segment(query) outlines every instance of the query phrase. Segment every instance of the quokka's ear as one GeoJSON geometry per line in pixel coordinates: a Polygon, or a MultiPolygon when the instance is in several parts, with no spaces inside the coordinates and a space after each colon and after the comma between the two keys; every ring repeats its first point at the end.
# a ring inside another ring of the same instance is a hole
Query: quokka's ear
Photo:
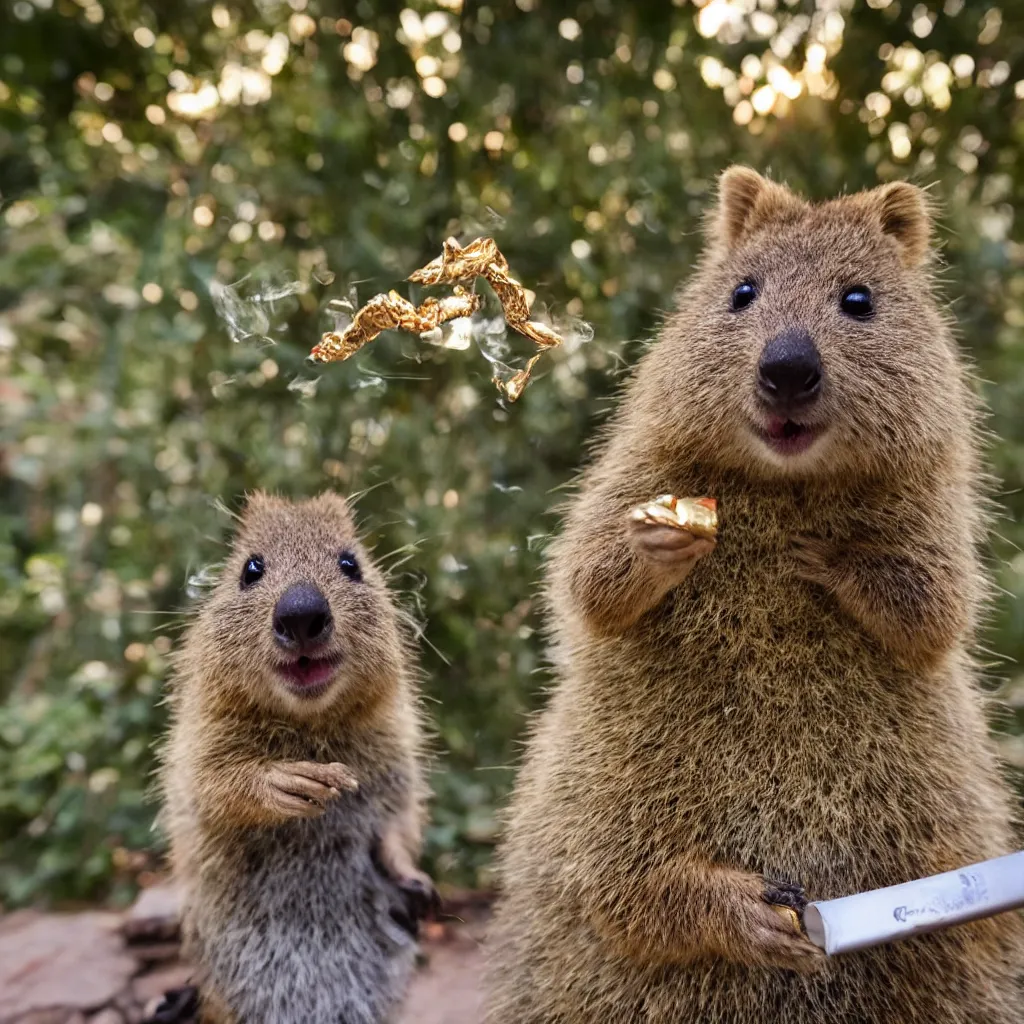
{"type": "Polygon", "coordinates": [[[727,169],[719,178],[718,201],[709,220],[708,233],[710,242],[732,250],[753,230],[771,220],[782,219],[804,210],[806,203],[784,186],[770,181],[751,169],[743,166],[735,165],[727,169]]]}
{"type": "Polygon", "coordinates": [[[247,491],[243,497],[241,508],[241,514],[244,515],[250,511],[259,507],[268,504],[272,499],[265,491],[258,489],[253,491],[247,491]]]}
{"type": "Polygon", "coordinates": [[[346,498],[333,490],[324,490],[317,495],[315,501],[325,508],[339,515],[350,524],[355,522],[351,506],[346,498]]]}
{"type": "Polygon", "coordinates": [[[282,504],[282,499],[261,489],[247,492],[243,498],[239,517],[243,522],[262,510],[282,504]]]}
{"type": "Polygon", "coordinates": [[[929,202],[925,191],[909,182],[893,182],[874,188],[864,195],[868,208],[877,218],[882,231],[893,239],[899,248],[903,265],[909,268],[916,267],[923,263],[929,255],[932,230],[932,217],[929,202]]]}

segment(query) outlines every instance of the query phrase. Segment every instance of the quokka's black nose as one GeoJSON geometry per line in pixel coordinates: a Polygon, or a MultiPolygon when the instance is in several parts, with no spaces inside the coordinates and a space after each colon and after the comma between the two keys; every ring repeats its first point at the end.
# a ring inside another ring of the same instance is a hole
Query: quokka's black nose
{"type": "Polygon", "coordinates": [[[820,356],[812,338],[805,330],[791,329],[782,333],[767,343],[762,352],[758,367],[758,390],[762,399],[773,407],[782,410],[792,410],[811,403],[820,394],[822,383],[822,367],[820,356]]]}
{"type": "Polygon", "coordinates": [[[333,628],[333,622],[328,601],[317,587],[304,583],[291,586],[280,598],[275,608],[273,619],[273,629],[276,640],[283,647],[291,649],[313,646],[327,640],[333,628]]]}

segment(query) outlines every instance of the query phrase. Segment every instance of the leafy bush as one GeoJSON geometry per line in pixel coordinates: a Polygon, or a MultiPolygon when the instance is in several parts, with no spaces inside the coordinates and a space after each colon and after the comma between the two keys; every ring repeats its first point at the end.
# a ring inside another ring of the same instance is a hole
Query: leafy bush
{"type": "MultiPolygon", "coordinates": [[[[430,867],[451,882],[485,883],[497,809],[508,791],[524,725],[545,681],[535,593],[553,506],[577,467],[619,375],[651,332],[700,248],[700,218],[720,169],[745,160],[818,197],[906,175],[937,186],[948,267],[945,284],[987,384],[1007,507],[1019,514],[1024,466],[1024,340],[1020,114],[1024,84],[1010,78],[1024,44],[1020,12],[948,0],[940,13],[893,2],[744,3],[472,2],[348,3],[341,18],[322,0],[199,3],[188,0],[4,0],[0,13],[0,180],[5,243],[0,248],[0,465],[5,478],[0,504],[0,893],[7,904],[123,896],[158,848],[145,795],[169,652],[188,603],[188,580],[218,558],[238,496],[256,486],[299,497],[329,486],[357,495],[358,513],[424,633],[423,660],[439,736],[430,867]],[[522,366],[531,345],[478,330],[469,350],[387,334],[350,362],[311,372],[303,356],[334,320],[327,302],[398,287],[409,272],[434,257],[446,235],[491,234],[571,343],[544,358],[524,399],[509,408],[497,400],[487,356],[522,366]]],[[[1008,519],[994,548],[1003,590],[988,644],[1003,658],[1024,654],[1024,556],[1016,555],[1024,530],[1008,519]]],[[[1005,752],[1020,765],[1023,687],[1011,679],[1017,719],[1001,719],[1005,752]]]]}

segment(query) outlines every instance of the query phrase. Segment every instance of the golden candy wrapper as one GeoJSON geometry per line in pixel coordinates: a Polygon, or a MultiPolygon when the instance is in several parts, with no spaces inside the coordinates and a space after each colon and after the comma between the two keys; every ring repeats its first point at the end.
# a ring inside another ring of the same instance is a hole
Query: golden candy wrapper
{"type": "Polygon", "coordinates": [[[658,525],[687,530],[697,538],[716,539],[718,526],[717,501],[712,498],[678,498],[672,495],[660,495],[651,502],[636,507],[630,512],[633,519],[653,525],[658,525]]]}
{"type": "Polygon", "coordinates": [[[804,933],[799,916],[793,908],[786,906],[770,904],[773,910],[786,920],[791,926],[794,932],[799,935],[803,935],[804,933]]]}
{"type": "MultiPolygon", "coordinates": [[[[544,350],[562,344],[562,337],[541,322],[529,320],[529,306],[523,286],[510,276],[508,264],[492,238],[479,238],[462,248],[454,238],[444,241],[442,255],[409,276],[408,280],[427,286],[453,284],[453,294],[439,299],[430,297],[417,307],[394,291],[374,297],[356,312],[351,324],[342,332],[326,332],[310,353],[310,360],[323,363],[347,359],[385,330],[395,328],[421,334],[457,317],[470,316],[480,308],[481,297],[463,287],[462,283],[481,276],[490,284],[501,303],[506,323],[544,350]]],[[[530,379],[533,368],[540,357],[538,352],[506,382],[495,376],[492,380],[506,399],[513,402],[520,397],[530,379]]]]}
{"type": "Polygon", "coordinates": [[[452,295],[440,299],[429,297],[418,308],[394,291],[376,296],[357,311],[352,322],[343,333],[327,332],[309,354],[315,362],[329,362],[347,359],[384,330],[395,328],[417,333],[424,333],[451,319],[470,315],[480,307],[481,298],[457,286],[452,295]]]}

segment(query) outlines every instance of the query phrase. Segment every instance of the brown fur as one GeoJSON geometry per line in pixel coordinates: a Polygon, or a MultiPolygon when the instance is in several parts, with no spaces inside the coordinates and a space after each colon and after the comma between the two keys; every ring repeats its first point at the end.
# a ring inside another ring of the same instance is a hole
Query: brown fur
{"type": "Polygon", "coordinates": [[[420,770],[420,727],[411,662],[383,576],[359,541],[345,501],[332,493],[298,505],[258,493],[249,500],[221,578],[190,629],[177,659],[171,699],[172,721],[161,777],[173,872],[186,888],[185,929],[189,948],[204,970],[204,1020],[275,1024],[383,1020],[381,1007],[396,1002],[412,964],[413,944],[394,929],[386,914],[365,916],[372,901],[402,898],[370,863],[381,863],[395,882],[430,884],[416,869],[426,794],[420,770]],[[318,697],[298,697],[285,687],[271,667],[282,659],[271,630],[273,610],[282,593],[295,582],[314,583],[328,600],[335,624],[327,652],[342,658],[328,690],[318,697]],[[266,561],[265,577],[247,589],[238,584],[243,565],[256,552],[266,561]],[[350,549],[360,562],[362,582],[352,582],[338,568],[338,553],[350,549]],[[343,967],[334,978],[317,975],[316,956],[343,967]],[[309,968],[309,979],[289,959],[297,954],[309,968]],[[259,985],[260,1008],[243,1000],[259,985]],[[358,963],[368,956],[381,964],[358,963]]]}
{"type": "Polygon", "coordinates": [[[704,257],[657,342],[642,359],[551,551],[547,591],[558,685],[533,730],[500,859],[505,891],[491,936],[488,1024],[762,1024],[1021,1024],[1024,1020],[1024,931],[1017,913],[848,956],[826,959],[767,902],[786,903],[775,881],[800,883],[811,900],[834,898],[967,865],[1013,849],[1011,797],[997,764],[969,651],[988,587],[977,553],[985,531],[975,399],[928,274],[928,208],[919,189],[900,183],[814,206],[745,168],[725,173],[704,257]],[[805,454],[782,457],[754,433],[756,365],[765,342],[793,326],[809,331],[821,352],[825,383],[812,417],[826,431],[805,454]],[[717,497],[722,525],[717,543],[628,520],[627,509],[665,493],[717,497]],[[877,310],[869,321],[853,321],[838,308],[845,287],[870,285],[877,310]],[[748,277],[760,285],[757,300],[738,313],[730,310],[731,289],[748,277]]]}

